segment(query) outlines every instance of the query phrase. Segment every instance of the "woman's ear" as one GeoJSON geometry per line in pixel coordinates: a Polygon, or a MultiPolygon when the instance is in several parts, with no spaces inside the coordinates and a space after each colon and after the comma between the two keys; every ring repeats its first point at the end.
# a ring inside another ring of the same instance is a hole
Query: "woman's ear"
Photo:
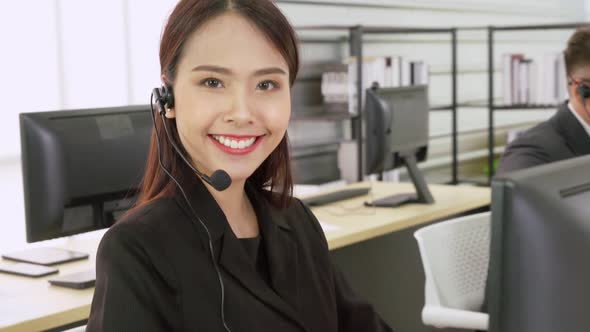
{"type": "Polygon", "coordinates": [[[169,119],[172,119],[176,117],[175,111],[174,108],[166,108],[165,117],[169,119]]]}

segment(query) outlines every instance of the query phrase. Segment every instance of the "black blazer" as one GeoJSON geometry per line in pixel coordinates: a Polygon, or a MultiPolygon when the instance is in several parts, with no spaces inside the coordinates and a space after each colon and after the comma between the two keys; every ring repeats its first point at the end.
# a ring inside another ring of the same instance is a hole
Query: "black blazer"
{"type": "Polygon", "coordinates": [[[510,144],[507,148],[500,162],[499,168],[497,173],[502,174],[508,172],[590,154],[590,137],[576,118],[569,109],[566,102],[559,109],[556,114],[546,121],[541,123],[525,132],[510,144]]]}
{"type": "MultiPolygon", "coordinates": [[[[259,274],[231,229],[222,211],[203,184],[199,182],[189,194],[191,203],[210,231],[225,290],[225,319],[232,332],[253,331],[300,331],[319,332],[342,331],[391,331],[370,305],[356,295],[330,259],[327,243],[318,221],[307,207],[296,199],[289,209],[281,210],[273,207],[261,193],[249,188],[247,192],[256,213],[267,258],[270,286],[259,274]]],[[[138,210],[116,224],[106,232],[98,248],[96,286],[87,331],[222,331],[220,284],[210,256],[206,234],[201,226],[194,221],[182,196],[161,198],[138,210]]]]}

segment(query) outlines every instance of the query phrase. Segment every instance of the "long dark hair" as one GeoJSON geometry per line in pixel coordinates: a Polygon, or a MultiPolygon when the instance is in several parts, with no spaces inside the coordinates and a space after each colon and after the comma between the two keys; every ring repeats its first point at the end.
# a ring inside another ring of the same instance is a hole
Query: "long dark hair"
{"type": "MultiPolygon", "coordinates": [[[[160,57],[161,73],[167,80],[166,84],[172,85],[176,77],[177,65],[182,54],[184,44],[191,34],[209,20],[228,11],[238,13],[254,24],[268,39],[282,55],[288,64],[290,82],[293,86],[299,67],[299,58],[297,38],[291,25],[271,0],[181,0],[176,6],[169,17],[161,38],[160,47],[160,57]]],[[[271,203],[279,208],[288,206],[292,197],[293,181],[291,171],[288,137],[286,133],[277,147],[248,179],[249,184],[266,195],[271,203]]],[[[158,198],[172,196],[177,192],[177,187],[159,166],[157,148],[156,132],[152,131],[150,146],[146,168],[142,182],[136,208],[158,198]]],[[[175,152],[169,141],[164,137],[160,137],[162,161],[176,179],[182,184],[192,184],[196,176],[175,152]]],[[[175,119],[166,119],[166,123],[176,143],[186,153],[179,139],[175,119]]],[[[157,119],[156,124],[158,131],[163,136],[164,130],[161,120],[157,119]]]]}

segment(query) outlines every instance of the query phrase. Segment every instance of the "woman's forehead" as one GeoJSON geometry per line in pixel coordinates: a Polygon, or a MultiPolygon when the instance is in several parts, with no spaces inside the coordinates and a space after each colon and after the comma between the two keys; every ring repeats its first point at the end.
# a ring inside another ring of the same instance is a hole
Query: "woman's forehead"
{"type": "Polygon", "coordinates": [[[180,66],[193,68],[202,65],[215,65],[229,68],[237,71],[256,70],[265,67],[281,67],[287,70],[288,66],[284,58],[265,34],[252,23],[239,14],[229,12],[211,19],[189,36],[185,43],[180,66]]]}

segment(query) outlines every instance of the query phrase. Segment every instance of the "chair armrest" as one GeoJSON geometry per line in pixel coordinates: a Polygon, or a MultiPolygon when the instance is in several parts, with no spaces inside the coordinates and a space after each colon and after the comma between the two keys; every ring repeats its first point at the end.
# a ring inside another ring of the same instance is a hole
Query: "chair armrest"
{"type": "Polygon", "coordinates": [[[485,313],[463,310],[446,308],[438,306],[427,306],[422,309],[422,320],[425,325],[434,326],[440,328],[458,328],[476,330],[488,330],[488,325],[489,315],[485,313]]]}

